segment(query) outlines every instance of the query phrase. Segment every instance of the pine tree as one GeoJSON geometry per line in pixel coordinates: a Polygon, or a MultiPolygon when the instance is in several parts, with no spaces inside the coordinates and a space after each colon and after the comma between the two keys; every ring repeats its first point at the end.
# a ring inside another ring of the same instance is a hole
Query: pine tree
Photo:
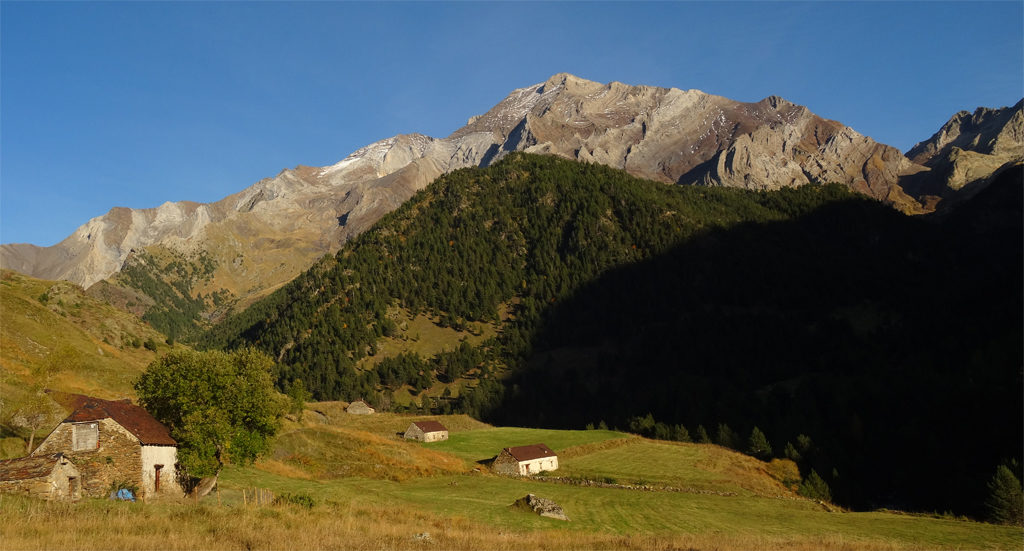
{"type": "Polygon", "coordinates": [[[672,427],[672,440],[683,442],[691,442],[691,437],[686,427],[682,424],[677,424],[672,427]]]}
{"type": "Polygon", "coordinates": [[[988,484],[989,496],[985,503],[988,514],[988,519],[994,523],[1019,525],[1024,524],[1024,491],[1022,491],[1021,483],[1006,465],[1000,465],[988,484]]]}
{"type": "Polygon", "coordinates": [[[696,432],[696,443],[707,444],[713,443],[712,442],[706,430],[702,425],[698,425],[696,432]]]}
{"type": "Polygon", "coordinates": [[[759,428],[755,426],[752,431],[748,441],[747,453],[762,460],[767,460],[771,458],[772,454],[772,449],[765,435],[759,428]]]}
{"type": "Polygon", "coordinates": [[[726,423],[720,423],[717,428],[716,439],[715,443],[721,446],[733,449],[739,449],[739,441],[735,433],[726,423]]]}
{"type": "Polygon", "coordinates": [[[801,455],[796,449],[791,442],[787,442],[784,449],[784,453],[785,457],[795,462],[799,463],[801,460],[801,455]]]}
{"type": "Polygon", "coordinates": [[[826,482],[818,475],[816,471],[812,469],[810,473],[800,485],[798,492],[802,496],[821,501],[831,501],[831,492],[826,482]]]}

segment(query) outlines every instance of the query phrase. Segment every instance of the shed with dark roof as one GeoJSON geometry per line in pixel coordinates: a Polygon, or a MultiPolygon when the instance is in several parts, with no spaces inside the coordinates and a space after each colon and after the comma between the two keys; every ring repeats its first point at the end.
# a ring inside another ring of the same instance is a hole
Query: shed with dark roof
{"type": "Polygon", "coordinates": [[[447,440],[449,435],[448,429],[438,421],[434,420],[428,420],[426,421],[416,421],[411,423],[404,434],[404,438],[416,440],[424,442],[431,442],[447,440]]]}
{"type": "Polygon", "coordinates": [[[51,500],[78,500],[81,495],[81,474],[74,464],[61,453],[46,455],[25,457],[0,461],[0,492],[20,494],[51,500]]]}
{"type": "Polygon", "coordinates": [[[160,494],[179,495],[183,494],[177,471],[177,444],[166,427],[150,415],[145,409],[126,400],[107,400],[82,395],[51,392],[55,400],[72,410],[69,416],[53,430],[31,455],[35,456],[62,453],[75,463],[82,475],[82,488],[86,495],[103,496],[112,483],[126,482],[137,486],[141,497],[148,498],[160,494]]]}
{"type": "Polygon", "coordinates": [[[504,448],[493,461],[492,468],[497,473],[527,476],[546,471],[553,471],[558,469],[558,455],[543,443],[530,445],[504,448]]]}

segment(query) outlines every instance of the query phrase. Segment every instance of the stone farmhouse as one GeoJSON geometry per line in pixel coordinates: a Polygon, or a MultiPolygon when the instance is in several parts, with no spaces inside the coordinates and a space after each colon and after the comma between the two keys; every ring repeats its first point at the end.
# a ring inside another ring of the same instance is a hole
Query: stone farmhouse
{"type": "Polygon", "coordinates": [[[448,439],[448,429],[439,422],[432,420],[420,421],[412,422],[404,434],[404,438],[425,442],[432,442],[446,440],[448,439]]]}
{"type": "Polygon", "coordinates": [[[179,496],[183,494],[177,471],[177,443],[170,435],[168,429],[141,407],[133,404],[128,400],[111,401],[75,394],[54,393],[56,398],[72,409],[72,413],[51,432],[31,455],[42,456],[61,453],[76,465],[81,474],[81,487],[86,496],[104,496],[113,482],[124,482],[136,485],[142,498],[150,498],[162,494],[179,496]]]}
{"type": "Polygon", "coordinates": [[[0,492],[20,494],[50,500],[78,500],[81,496],[82,481],[80,471],[61,452],[48,455],[32,456],[0,461],[0,492]]]}
{"type": "Polygon", "coordinates": [[[362,399],[358,399],[349,404],[345,411],[350,414],[371,414],[375,413],[375,409],[362,399]]]}
{"type": "Polygon", "coordinates": [[[503,474],[527,476],[544,471],[553,471],[558,469],[558,459],[556,454],[544,444],[536,444],[524,446],[506,448],[494,459],[491,470],[503,474]]]}

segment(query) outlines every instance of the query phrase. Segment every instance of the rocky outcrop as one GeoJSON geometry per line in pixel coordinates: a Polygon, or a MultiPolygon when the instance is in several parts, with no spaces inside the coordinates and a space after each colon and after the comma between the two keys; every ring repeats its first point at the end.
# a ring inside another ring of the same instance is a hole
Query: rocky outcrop
{"type": "MultiPolygon", "coordinates": [[[[88,222],[52,248],[15,243],[0,246],[0,265],[40,278],[69,280],[86,287],[108,279],[114,287],[138,285],[111,277],[157,248],[189,262],[202,262],[202,279],[191,283],[189,292],[206,296],[225,292],[242,306],[292,279],[322,255],[335,251],[348,239],[359,234],[441,174],[464,167],[489,165],[511,151],[545,153],[623,169],[635,175],[668,183],[732,186],[758,190],[834,181],[912,213],[935,205],[935,174],[949,174],[941,185],[951,190],[989,170],[997,156],[1021,153],[1021,108],[958,113],[936,136],[911,151],[912,159],[845,126],[773,95],[755,103],[739,102],[699,91],[598,83],[559,73],[542,83],[516,90],[486,113],[470,118],[467,125],[442,140],[418,134],[399,135],[363,147],[332,166],[318,168],[301,166],[284,171],[212,204],[168,203],[152,209],[117,208],[88,222]]],[[[215,317],[228,309],[222,305],[206,315],[215,317]]],[[[167,261],[161,266],[180,265],[181,260],[167,261]]],[[[146,301],[124,299],[138,306],[146,301]]]]}
{"type": "Polygon", "coordinates": [[[956,149],[972,151],[983,155],[1024,155],[1024,98],[1012,107],[993,109],[982,107],[977,108],[973,114],[967,111],[961,111],[952,116],[930,139],[916,144],[906,154],[911,161],[919,164],[930,166],[947,157],[956,149]]]}
{"type": "Polygon", "coordinates": [[[935,202],[960,194],[961,190],[970,184],[975,184],[967,195],[978,191],[990,177],[1002,167],[1017,163],[1024,162],[1024,99],[1015,105],[998,109],[978,108],[973,114],[966,111],[958,112],[929,139],[916,145],[907,152],[908,158],[929,168],[929,173],[907,179],[904,185],[910,192],[922,197],[930,197],[935,202]]]}
{"type": "Polygon", "coordinates": [[[671,183],[718,185],[762,190],[796,186],[816,181],[838,182],[878,199],[894,202],[894,197],[903,197],[898,178],[925,170],[904,157],[897,149],[878,143],[837,122],[824,119],[775,95],[756,103],[743,103],[698,91],[624,85],[617,82],[604,85],[561,73],[541,84],[519,90],[451,136],[458,137],[475,132],[492,132],[501,142],[497,153],[514,150],[544,153],[621,168],[635,175],[671,183]]]}
{"type": "Polygon", "coordinates": [[[564,512],[562,508],[553,501],[549,499],[539,497],[531,493],[516,501],[512,507],[532,511],[543,517],[552,518],[559,520],[568,521],[570,520],[564,512]]]}

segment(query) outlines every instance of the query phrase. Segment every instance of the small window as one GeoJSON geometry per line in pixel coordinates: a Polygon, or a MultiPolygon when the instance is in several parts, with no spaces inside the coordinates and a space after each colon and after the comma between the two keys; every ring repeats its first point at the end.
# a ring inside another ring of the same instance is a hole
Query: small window
{"type": "Polygon", "coordinates": [[[73,445],[73,451],[95,450],[99,448],[98,439],[98,423],[94,422],[82,423],[74,424],[72,433],[73,445]]]}

